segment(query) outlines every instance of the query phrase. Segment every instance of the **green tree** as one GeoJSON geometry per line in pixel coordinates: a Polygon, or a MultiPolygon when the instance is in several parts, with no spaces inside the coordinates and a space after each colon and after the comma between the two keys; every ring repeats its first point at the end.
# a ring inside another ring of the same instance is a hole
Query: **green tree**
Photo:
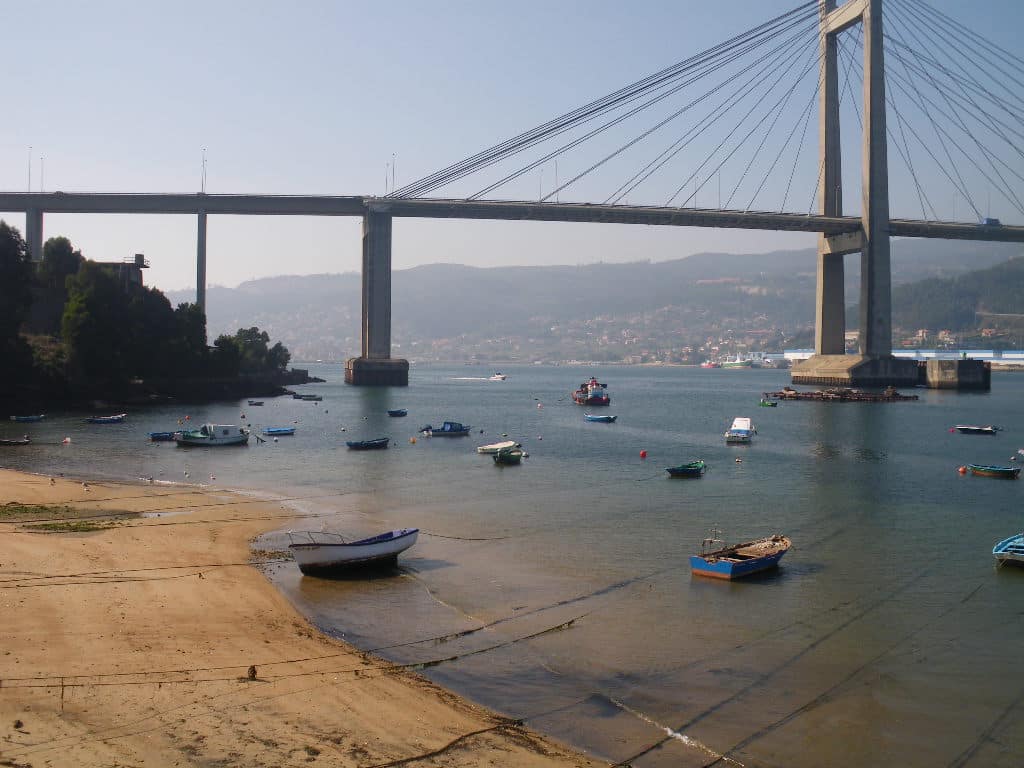
{"type": "Polygon", "coordinates": [[[32,267],[25,242],[18,231],[0,220],[0,346],[7,350],[18,338],[19,329],[26,318],[32,302],[31,289],[32,267]]]}
{"type": "Polygon", "coordinates": [[[43,287],[57,292],[66,297],[66,278],[77,273],[85,259],[79,250],[74,249],[69,239],[65,237],[54,237],[47,240],[43,247],[43,257],[39,272],[40,281],[43,287]]]}
{"type": "Polygon", "coordinates": [[[129,322],[128,299],[118,279],[103,267],[92,262],[85,262],[77,274],[68,279],[68,298],[62,320],[62,334],[66,345],[69,374],[72,383],[88,389],[107,383],[125,381],[130,374],[131,365],[126,350],[126,334],[130,329],[129,322]]]}
{"type": "Polygon", "coordinates": [[[194,303],[182,303],[174,311],[174,318],[176,326],[176,337],[172,355],[177,370],[188,376],[202,375],[206,370],[209,355],[206,340],[206,317],[199,305],[194,303]]]}

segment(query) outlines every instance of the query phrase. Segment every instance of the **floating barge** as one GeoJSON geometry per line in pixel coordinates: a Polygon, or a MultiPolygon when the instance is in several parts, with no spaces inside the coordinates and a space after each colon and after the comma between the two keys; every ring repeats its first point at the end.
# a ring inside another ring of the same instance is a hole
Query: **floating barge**
{"type": "Polygon", "coordinates": [[[898,393],[894,387],[887,387],[881,392],[872,392],[848,388],[833,388],[815,391],[798,391],[790,387],[786,387],[781,391],[764,393],[764,399],[785,400],[803,400],[841,402],[884,402],[915,401],[919,399],[917,395],[906,395],[898,393]]]}

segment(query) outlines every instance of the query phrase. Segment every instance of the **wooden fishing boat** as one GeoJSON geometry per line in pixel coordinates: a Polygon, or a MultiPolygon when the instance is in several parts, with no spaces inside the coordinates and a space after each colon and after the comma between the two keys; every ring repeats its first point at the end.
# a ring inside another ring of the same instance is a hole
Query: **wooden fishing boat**
{"type": "Polygon", "coordinates": [[[45,414],[36,414],[34,415],[12,415],[9,417],[12,422],[32,423],[41,421],[45,418],[45,414]]]}
{"type": "Polygon", "coordinates": [[[496,465],[516,465],[520,464],[525,452],[521,448],[513,447],[511,448],[505,448],[498,451],[491,457],[496,465]]]}
{"type": "Polygon", "coordinates": [[[992,552],[999,565],[1010,564],[1014,564],[1020,566],[1024,566],[1024,533],[1020,533],[998,542],[993,548],[992,552]]]}
{"type": "Polygon", "coordinates": [[[263,434],[267,436],[291,436],[295,434],[296,428],[294,427],[267,427],[262,430],[263,434]]]}
{"type": "Polygon", "coordinates": [[[1016,479],[1021,472],[1022,467],[1018,466],[1013,467],[1009,466],[983,465],[969,464],[965,466],[973,475],[982,476],[1012,479],[1016,479]]]}
{"type": "Polygon", "coordinates": [[[999,431],[1001,431],[1001,428],[996,426],[990,425],[981,426],[975,425],[955,425],[954,428],[962,434],[971,434],[994,435],[999,431]]]}
{"type": "Polygon", "coordinates": [[[340,534],[321,532],[289,532],[290,541],[289,548],[301,572],[306,575],[327,576],[342,574],[357,569],[396,567],[398,555],[415,544],[418,536],[418,528],[406,528],[390,531],[368,538],[350,541],[340,534]]]}
{"type": "Polygon", "coordinates": [[[434,428],[430,425],[426,425],[421,431],[425,436],[432,437],[465,436],[469,434],[471,429],[470,425],[463,425],[459,422],[445,421],[442,426],[438,428],[434,428]]]}
{"type": "Polygon", "coordinates": [[[176,432],[174,431],[158,431],[156,432],[148,432],[149,441],[158,442],[174,441],[176,432]]]}
{"type": "Polygon", "coordinates": [[[476,448],[478,454],[495,454],[504,449],[509,449],[516,448],[521,446],[513,440],[507,440],[491,444],[483,445],[476,448]]]}
{"type": "Polygon", "coordinates": [[[388,448],[389,442],[389,437],[383,437],[375,439],[359,441],[346,441],[347,448],[354,450],[376,450],[388,448]]]}
{"type": "Polygon", "coordinates": [[[8,446],[12,447],[17,446],[22,446],[30,444],[30,440],[27,435],[22,438],[0,438],[0,446],[8,446]]]}
{"type": "Polygon", "coordinates": [[[727,444],[749,444],[756,431],[753,426],[750,418],[744,417],[735,417],[729,429],[724,434],[725,440],[727,444]]]}
{"type": "Polygon", "coordinates": [[[90,417],[86,419],[86,423],[97,424],[104,424],[121,423],[125,421],[127,414],[123,413],[109,416],[100,416],[90,417]]]}
{"type": "Polygon", "coordinates": [[[698,460],[671,467],[666,467],[666,471],[669,473],[670,477],[692,478],[702,476],[706,470],[707,466],[703,460],[698,460]]]}
{"type": "Polygon", "coordinates": [[[387,411],[389,417],[405,417],[407,414],[407,409],[403,408],[397,409],[391,409],[387,411]]]}
{"type": "Polygon", "coordinates": [[[584,414],[586,421],[590,422],[609,423],[613,423],[617,420],[617,415],[611,415],[603,416],[605,415],[584,414]]]}
{"type": "Polygon", "coordinates": [[[244,445],[248,443],[249,437],[248,431],[236,425],[223,425],[208,423],[202,425],[199,429],[183,431],[175,433],[175,441],[179,447],[198,446],[223,446],[244,445]]]}
{"type": "Polygon", "coordinates": [[[776,567],[779,561],[791,546],[790,539],[778,534],[748,542],[729,546],[717,546],[725,543],[715,536],[721,532],[713,530],[709,536],[703,540],[700,553],[692,556],[690,560],[692,573],[699,575],[728,580],[736,579],[776,567]]]}

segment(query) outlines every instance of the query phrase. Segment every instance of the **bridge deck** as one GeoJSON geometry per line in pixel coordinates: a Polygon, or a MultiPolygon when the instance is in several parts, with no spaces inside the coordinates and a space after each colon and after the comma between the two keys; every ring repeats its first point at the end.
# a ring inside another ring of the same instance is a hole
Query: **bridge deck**
{"type": "MultiPolygon", "coordinates": [[[[211,195],[206,194],[54,193],[0,193],[0,211],[58,213],[193,214],[337,216],[361,216],[372,210],[398,217],[584,222],[811,232],[835,235],[860,231],[861,223],[858,217],[837,217],[771,212],[568,203],[385,198],[357,196],[211,195]]],[[[894,219],[890,223],[891,236],[931,238],[1024,242],[1024,227],[894,219]]]]}

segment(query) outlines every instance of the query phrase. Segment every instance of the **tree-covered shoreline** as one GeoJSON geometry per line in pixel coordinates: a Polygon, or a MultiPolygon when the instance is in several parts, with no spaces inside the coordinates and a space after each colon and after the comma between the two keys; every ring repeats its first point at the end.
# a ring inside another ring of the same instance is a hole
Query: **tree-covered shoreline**
{"type": "Polygon", "coordinates": [[[206,316],[197,304],[185,302],[173,307],[162,291],[126,279],[117,266],[89,261],[64,237],[50,238],[44,245],[42,261],[34,265],[20,232],[0,219],[0,355],[6,375],[0,377],[0,400],[15,406],[85,405],[95,401],[142,403],[174,399],[193,402],[280,393],[285,385],[304,381],[303,373],[289,371],[290,352],[279,342],[272,344],[269,335],[256,327],[241,328],[234,334],[222,334],[209,346],[206,339],[206,316]]]}

